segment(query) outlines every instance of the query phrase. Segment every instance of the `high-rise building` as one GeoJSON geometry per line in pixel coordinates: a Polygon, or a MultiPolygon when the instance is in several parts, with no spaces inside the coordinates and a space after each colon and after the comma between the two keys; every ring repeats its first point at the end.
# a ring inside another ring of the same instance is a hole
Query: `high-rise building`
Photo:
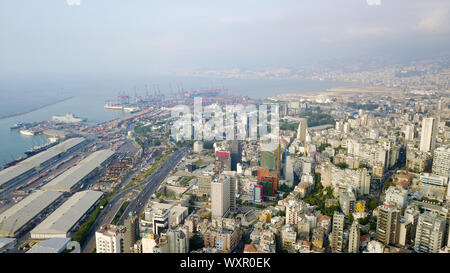
{"type": "Polygon", "coordinates": [[[232,212],[236,211],[237,207],[236,206],[236,193],[238,190],[237,185],[238,187],[238,176],[236,175],[236,171],[225,171],[221,174],[220,179],[228,179],[225,177],[229,177],[230,179],[230,196],[229,194],[230,202],[230,211],[232,212]]]}
{"type": "Polygon", "coordinates": [[[432,167],[432,173],[438,175],[450,177],[450,146],[446,146],[448,147],[440,147],[434,150],[433,162],[432,167]]]}
{"type": "Polygon", "coordinates": [[[138,236],[139,232],[139,224],[138,220],[139,220],[137,215],[129,215],[129,217],[128,218],[124,220],[124,225],[126,229],[126,231],[123,237],[124,247],[124,253],[132,253],[133,251],[134,245],[138,236]]]}
{"type": "Polygon", "coordinates": [[[354,207],[356,202],[356,198],[353,192],[351,191],[344,191],[339,194],[339,201],[340,207],[342,211],[345,215],[348,215],[354,211],[354,207]]]}
{"type": "Polygon", "coordinates": [[[341,253],[343,249],[343,237],[344,223],[345,215],[336,211],[335,210],[333,217],[333,221],[331,237],[331,248],[333,253],[341,253]]]}
{"type": "Polygon", "coordinates": [[[419,216],[416,231],[414,250],[419,253],[437,253],[444,243],[444,235],[446,224],[446,219],[440,215],[436,213],[429,212],[425,212],[419,216]]]}
{"type": "Polygon", "coordinates": [[[384,204],[378,207],[377,230],[376,229],[377,236],[377,240],[385,244],[386,245],[393,244],[397,243],[400,212],[394,205],[384,204]]]}
{"type": "Polygon", "coordinates": [[[188,253],[189,249],[188,248],[188,239],[186,235],[183,231],[179,230],[171,229],[167,229],[162,232],[159,241],[159,246],[161,250],[161,253],[188,253]]]}
{"type": "Polygon", "coordinates": [[[409,124],[406,126],[405,135],[405,139],[406,141],[410,141],[414,140],[414,134],[415,136],[414,130],[415,132],[414,127],[414,125],[413,124],[409,124]]]}
{"type": "Polygon", "coordinates": [[[437,118],[424,118],[422,122],[421,140],[420,143],[420,151],[425,152],[430,152],[434,150],[435,149],[437,130],[437,126],[438,122],[437,118]]]}
{"type": "Polygon", "coordinates": [[[301,118],[303,119],[300,119],[297,132],[297,140],[304,142],[306,141],[307,125],[307,119],[301,118]]]}
{"type": "Polygon", "coordinates": [[[264,196],[274,196],[275,192],[278,188],[279,180],[279,174],[276,172],[272,172],[268,169],[263,169],[259,168],[257,172],[257,183],[263,186],[263,190],[264,196]]]}
{"type": "Polygon", "coordinates": [[[288,204],[286,206],[286,224],[297,226],[299,217],[301,215],[302,209],[301,203],[294,200],[289,200],[288,204]]]}
{"type": "Polygon", "coordinates": [[[231,156],[229,152],[225,152],[217,151],[215,154],[217,164],[221,172],[222,171],[230,171],[231,169],[231,156]]]}
{"type": "Polygon", "coordinates": [[[232,140],[231,147],[231,169],[232,171],[236,171],[237,169],[237,164],[240,163],[241,163],[242,153],[241,142],[238,140],[232,140]]]}
{"type": "Polygon", "coordinates": [[[262,203],[263,201],[263,186],[259,185],[251,184],[249,187],[249,203],[252,204],[256,204],[258,205],[262,203]]]}
{"type": "Polygon", "coordinates": [[[291,186],[289,187],[293,187],[295,185],[294,180],[294,169],[295,161],[291,156],[287,156],[286,158],[284,172],[284,177],[287,182],[288,180],[288,183],[287,184],[291,186]]]}
{"type": "Polygon", "coordinates": [[[229,212],[230,208],[230,179],[229,175],[224,177],[216,178],[211,184],[211,199],[212,217],[224,217],[229,212]]]}
{"type": "Polygon", "coordinates": [[[193,151],[196,153],[201,153],[203,150],[203,142],[201,141],[195,141],[193,147],[193,151]]]}
{"type": "Polygon", "coordinates": [[[359,253],[360,241],[360,231],[359,224],[357,220],[354,220],[351,226],[350,230],[349,239],[348,252],[351,253],[359,253]]]}
{"type": "Polygon", "coordinates": [[[170,210],[165,208],[157,208],[152,211],[153,234],[158,235],[165,229],[169,227],[169,222],[170,210]]]}
{"type": "Polygon", "coordinates": [[[127,228],[113,225],[103,225],[100,229],[96,231],[95,235],[96,241],[96,253],[123,253],[123,237],[127,228]]]}

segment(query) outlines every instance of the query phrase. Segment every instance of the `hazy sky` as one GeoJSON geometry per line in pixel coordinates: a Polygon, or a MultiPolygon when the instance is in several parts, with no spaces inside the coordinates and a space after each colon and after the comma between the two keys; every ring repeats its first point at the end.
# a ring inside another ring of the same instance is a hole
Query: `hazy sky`
{"type": "Polygon", "coordinates": [[[67,0],[0,0],[0,78],[19,81],[24,79],[81,76],[126,77],[130,75],[145,75],[153,73],[181,73],[193,70],[295,66],[336,58],[348,58],[361,55],[375,56],[418,56],[437,53],[450,49],[450,1],[444,0],[264,0],[82,0],[80,5],[69,5],[67,0]]]}

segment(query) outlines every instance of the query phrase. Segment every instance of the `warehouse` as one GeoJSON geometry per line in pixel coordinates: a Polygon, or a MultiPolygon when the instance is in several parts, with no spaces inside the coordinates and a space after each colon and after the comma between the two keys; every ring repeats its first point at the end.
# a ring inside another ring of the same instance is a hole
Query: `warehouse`
{"type": "Polygon", "coordinates": [[[15,237],[28,227],[31,222],[40,214],[44,211],[62,196],[62,193],[54,191],[42,191],[38,190],[28,196],[18,203],[1,214],[0,215],[0,237],[15,237]]]}
{"type": "Polygon", "coordinates": [[[88,179],[99,169],[104,166],[113,158],[114,152],[110,150],[101,150],[93,153],[81,161],[75,166],[71,168],[47,184],[42,187],[43,190],[54,190],[64,192],[72,192],[80,186],[84,182],[88,179]]]}
{"type": "Polygon", "coordinates": [[[70,237],[70,233],[75,226],[92,210],[99,201],[103,194],[102,192],[96,191],[88,190],[75,193],[72,197],[71,197],[30,232],[31,238],[36,239],[65,238],[70,237]]]}
{"type": "Polygon", "coordinates": [[[85,142],[85,138],[71,138],[57,145],[52,147],[47,150],[30,157],[15,165],[0,171],[0,184],[3,188],[18,183],[27,179],[31,178],[31,176],[37,173],[42,169],[50,165],[59,159],[81,147],[85,142]]]}

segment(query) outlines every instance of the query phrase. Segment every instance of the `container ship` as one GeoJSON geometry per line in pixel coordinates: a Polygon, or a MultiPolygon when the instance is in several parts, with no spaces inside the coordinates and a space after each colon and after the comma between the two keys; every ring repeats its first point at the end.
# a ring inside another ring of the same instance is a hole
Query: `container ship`
{"type": "Polygon", "coordinates": [[[66,123],[78,123],[87,121],[87,119],[86,118],[76,117],[74,114],[70,113],[65,114],[67,115],[62,116],[58,116],[56,115],[52,117],[52,121],[66,123]]]}

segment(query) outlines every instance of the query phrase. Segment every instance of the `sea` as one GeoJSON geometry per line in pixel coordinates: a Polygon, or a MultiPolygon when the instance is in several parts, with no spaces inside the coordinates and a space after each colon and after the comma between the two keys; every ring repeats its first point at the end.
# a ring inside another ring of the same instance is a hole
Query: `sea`
{"type": "Polygon", "coordinates": [[[43,89],[36,90],[29,88],[18,90],[14,87],[0,85],[0,116],[26,111],[37,108],[41,106],[48,105],[37,110],[7,118],[0,119],[0,166],[23,156],[25,151],[34,146],[49,142],[44,136],[25,136],[20,134],[18,130],[10,130],[11,126],[16,123],[36,122],[50,120],[53,115],[64,115],[69,112],[80,117],[87,118],[87,123],[95,124],[115,119],[127,114],[121,111],[104,109],[105,100],[113,100],[120,94],[126,94],[133,98],[135,86],[137,95],[145,96],[146,92],[153,94],[155,89],[159,89],[161,93],[169,94],[182,89],[191,90],[218,88],[227,88],[230,94],[241,94],[258,99],[285,93],[295,93],[315,91],[323,91],[329,88],[344,86],[349,84],[338,82],[303,80],[269,80],[223,79],[192,77],[167,77],[156,80],[157,84],[120,84],[120,89],[115,87],[91,87],[87,86],[71,88],[65,85],[63,90],[52,87],[47,90],[43,89]],[[72,98],[57,103],[53,103],[68,97],[72,98]]]}

